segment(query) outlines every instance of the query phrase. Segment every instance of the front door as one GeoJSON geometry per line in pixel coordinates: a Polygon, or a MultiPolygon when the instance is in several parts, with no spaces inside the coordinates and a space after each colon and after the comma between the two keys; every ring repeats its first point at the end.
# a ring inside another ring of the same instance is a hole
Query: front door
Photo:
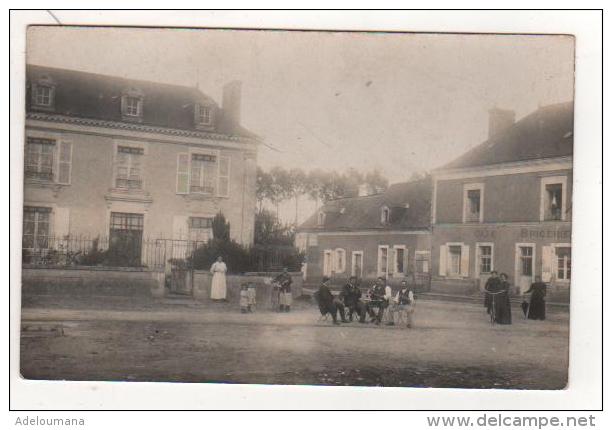
{"type": "Polygon", "coordinates": [[[528,290],[534,279],[534,273],[535,245],[517,245],[516,277],[517,282],[516,282],[521,294],[528,290]]]}
{"type": "Polygon", "coordinates": [[[110,223],[108,258],[109,264],[115,266],[141,266],[142,240],[144,220],[144,216],[140,214],[112,212],[110,223]]]}

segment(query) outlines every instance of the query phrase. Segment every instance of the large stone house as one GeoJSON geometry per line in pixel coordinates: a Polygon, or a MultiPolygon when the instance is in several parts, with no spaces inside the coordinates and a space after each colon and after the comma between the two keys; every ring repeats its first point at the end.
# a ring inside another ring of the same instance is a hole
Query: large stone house
{"type": "Polygon", "coordinates": [[[27,65],[25,140],[23,249],[27,251],[56,247],[74,237],[106,237],[133,250],[135,260],[140,259],[142,238],[205,241],[211,236],[211,219],[221,211],[231,224],[231,237],[242,244],[252,244],[254,228],[257,136],[240,126],[241,90],[239,81],[224,86],[222,106],[196,88],[135,80],[71,70],[27,65]]]}
{"type": "Polygon", "coordinates": [[[478,286],[482,289],[492,270],[506,273],[518,292],[524,292],[539,274],[552,285],[552,292],[567,296],[571,275],[572,165],[573,143],[573,102],[542,107],[515,123],[513,112],[496,110],[491,112],[489,139],[450,163],[433,172],[432,245],[432,259],[433,285],[450,292],[477,291],[478,286]]]}
{"type": "Polygon", "coordinates": [[[331,276],[333,283],[342,283],[351,275],[361,278],[365,284],[371,283],[377,276],[387,277],[390,284],[397,284],[408,275],[416,274],[419,282],[428,277],[430,264],[430,236],[431,180],[425,180],[393,184],[383,193],[332,200],[326,203],[297,229],[296,245],[306,253],[305,276],[308,283],[318,282],[324,276],[331,276]]]}

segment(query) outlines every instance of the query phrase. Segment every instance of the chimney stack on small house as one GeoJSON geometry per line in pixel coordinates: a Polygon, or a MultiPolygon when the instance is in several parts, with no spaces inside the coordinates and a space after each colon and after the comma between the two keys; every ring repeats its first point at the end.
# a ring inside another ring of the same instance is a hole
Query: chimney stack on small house
{"type": "Polygon", "coordinates": [[[224,112],[224,116],[229,124],[234,127],[240,126],[241,120],[241,88],[242,84],[241,81],[232,81],[223,86],[222,104],[222,108],[224,112]]]}
{"type": "Polygon", "coordinates": [[[489,130],[488,137],[490,138],[495,135],[505,130],[511,126],[515,123],[515,112],[511,110],[507,110],[498,108],[493,108],[489,110],[489,130]]]}

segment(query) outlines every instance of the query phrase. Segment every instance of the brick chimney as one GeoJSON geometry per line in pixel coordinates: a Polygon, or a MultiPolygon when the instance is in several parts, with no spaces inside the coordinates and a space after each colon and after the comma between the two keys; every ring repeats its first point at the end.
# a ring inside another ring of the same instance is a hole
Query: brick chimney
{"type": "Polygon", "coordinates": [[[515,112],[511,110],[508,110],[496,108],[489,109],[489,130],[488,137],[490,138],[495,135],[503,131],[511,126],[515,123],[515,112]]]}
{"type": "Polygon", "coordinates": [[[236,126],[240,125],[241,119],[241,81],[232,81],[223,86],[222,107],[226,119],[231,126],[236,126]]]}

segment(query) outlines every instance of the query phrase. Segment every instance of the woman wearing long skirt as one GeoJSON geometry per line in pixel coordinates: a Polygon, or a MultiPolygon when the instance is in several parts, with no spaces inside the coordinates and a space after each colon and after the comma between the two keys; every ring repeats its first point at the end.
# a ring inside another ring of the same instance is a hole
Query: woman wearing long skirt
{"type": "Polygon", "coordinates": [[[545,304],[546,288],[546,284],[542,282],[540,276],[536,276],[535,281],[524,294],[531,293],[531,297],[527,317],[533,320],[545,320],[545,304]]]}
{"type": "Polygon", "coordinates": [[[510,285],[508,281],[508,277],[504,272],[500,276],[500,292],[495,298],[495,322],[499,324],[512,324],[511,308],[510,295],[510,285]]]}
{"type": "Polygon", "coordinates": [[[213,275],[211,287],[211,300],[226,300],[226,277],[227,267],[223,260],[221,256],[219,256],[216,261],[211,267],[210,271],[213,275]]]}

